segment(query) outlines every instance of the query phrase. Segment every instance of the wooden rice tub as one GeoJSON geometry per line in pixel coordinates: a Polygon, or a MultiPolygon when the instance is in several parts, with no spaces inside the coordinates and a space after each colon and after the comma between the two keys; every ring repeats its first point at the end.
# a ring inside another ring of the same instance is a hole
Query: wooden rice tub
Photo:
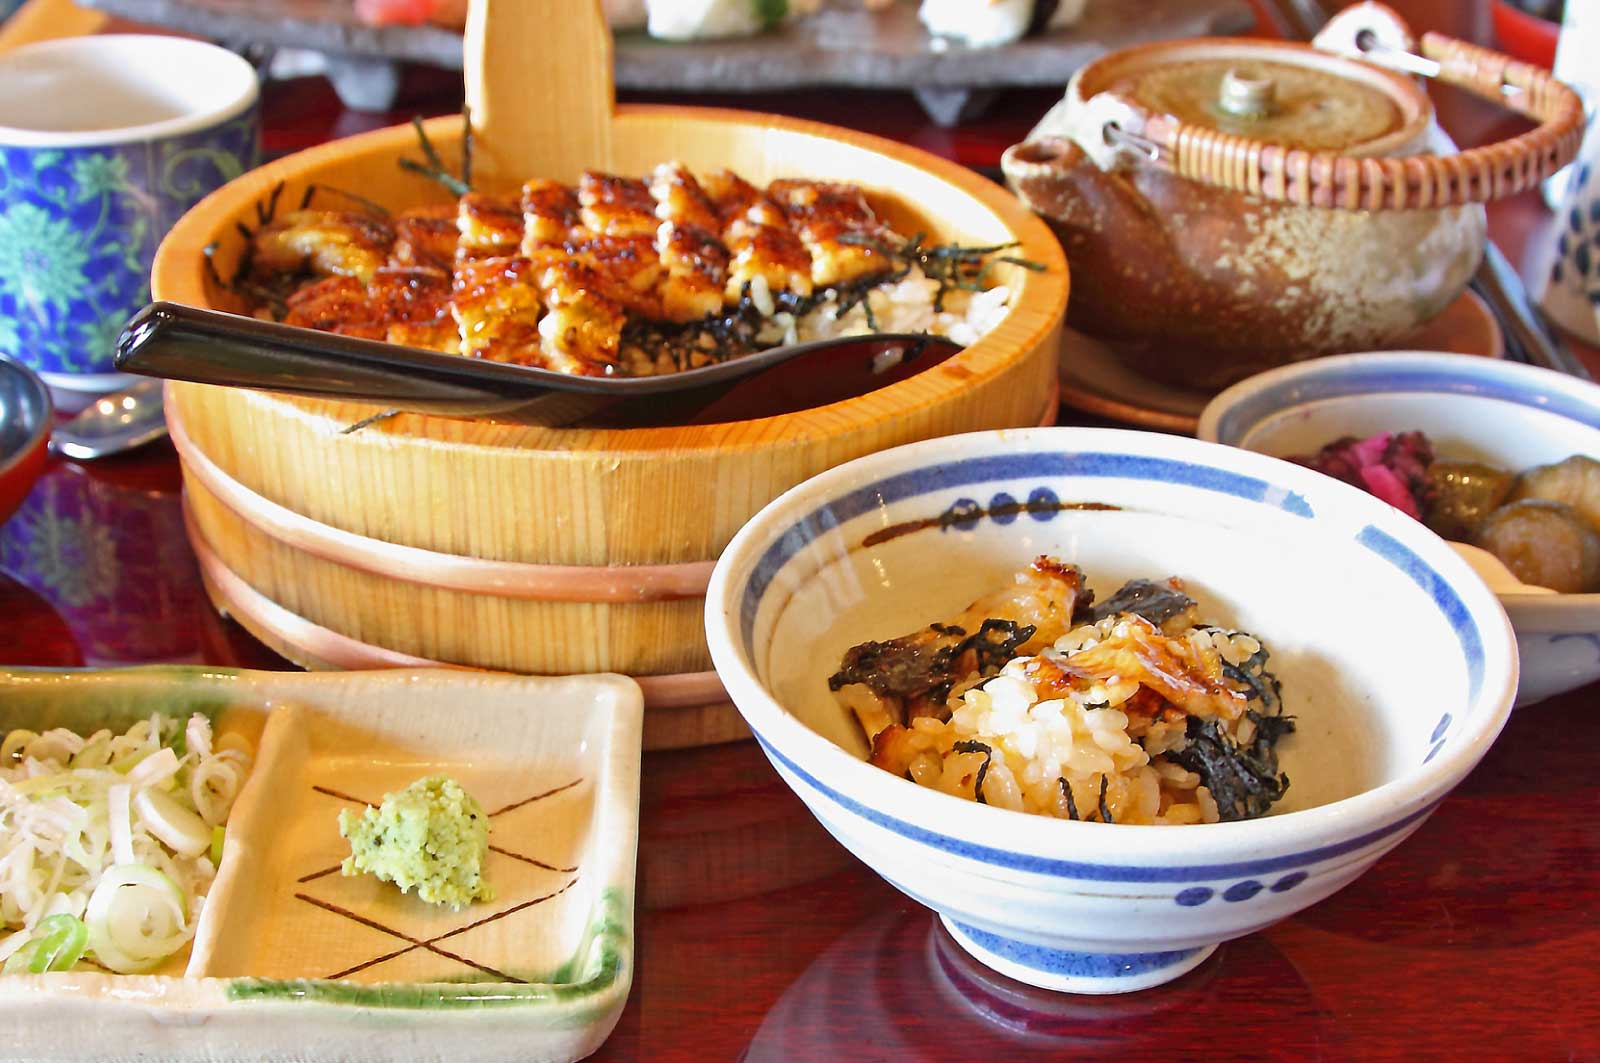
{"type": "MultiPolygon", "coordinates": [[[[697,170],[727,165],[759,184],[779,176],[824,177],[858,182],[897,229],[975,245],[1019,240],[1019,254],[1046,265],[1042,273],[1011,269],[1002,278],[1015,292],[1010,313],[986,338],[951,359],[902,382],[844,402],[780,417],[697,427],[624,429],[549,428],[404,414],[346,433],[345,429],[378,411],[372,406],[194,384],[169,384],[168,419],[183,463],[190,533],[214,601],[275,649],[307,667],[364,667],[435,662],[530,673],[620,672],[639,678],[647,691],[646,748],[701,744],[739,738],[743,729],[711,671],[702,630],[704,586],[718,553],[746,520],[781,491],[840,462],[886,447],[962,431],[1034,425],[1053,415],[1058,338],[1069,285],[1062,251],[1046,226],[999,187],[957,165],[891,142],[819,124],[733,111],[651,106],[611,108],[605,80],[606,127],[579,159],[571,149],[530,152],[519,168],[484,147],[477,186],[507,192],[533,173],[574,181],[583,165],[641,174],[660,161],[678,158],[697,170]]],[[[216,244],[215,263],[226,277],[244,244],[236,228],[282,183],[281,202],[296,204],[309,182],[349,190],[393,208],[447,200],[437,185],[399,169],[398,157],[418,154],[413,130],[397,127],[322,145],[246,174],[203,201],[171,231],[154,262],[153,297],[197,306],[243,309],[205,270],[203,248],[216,244]]],[[[448,161],[460,157],[463,122],[451,116],[427,123],[428,134],[448,161]]]]}

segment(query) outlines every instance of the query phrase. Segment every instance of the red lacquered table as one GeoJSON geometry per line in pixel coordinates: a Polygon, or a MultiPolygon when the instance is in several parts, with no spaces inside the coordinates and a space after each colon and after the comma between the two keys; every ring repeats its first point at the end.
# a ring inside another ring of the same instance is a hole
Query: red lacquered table
{"type": "MultiPolygon", "coordinates": [[[[1200,968],[1171,985],[1120,998],[1065,997],[1028,989],[972,963],[928,912],[887,886],[824,834],[749,742],[645,756],[636,974],[626,1012],[599,1060],[871,1060],[1059,1057],[1080,1060],[1600,1060],[1600,785],[1592,768],[1600,743],[1600,685],[1516,713],[1484,763],[1414,836],[1351,887],[1298,917],[1223,947],[1200,968]]],[[[209,607],[183,533],[176,456],[167,443],[89,466],[54,462],[13,521],[0,529],[0,663],[94,667],[181,661],[273,669],[292,668],[209,607]]],[[[1050,93],[1018,92],[1002,100],[983,124],[949,131],[932,126],[909,95],[820,92],[786,96],[729,96],[703,102],[784,112],[868,129],[980,167],[994,167],[1003,148],[1022,137],[1053,100],[1050,93]]],[[[327,84],[314,78],[273,85],[266,94],[267,149],[275,154],[423,113],[457,110],[460,89],[451,75],[412,71],[397,115],[368,116],[342,111],[327,84]]],[[[1515,262],[1546,220],[1536,198],[1527,196],[1491,208],[1491,231],[1515,262]]],[[[1440,93],[1442,117],[1463,144],[1502,136],[1516,125],[1464,96],[1440,93]]],[[[1421,1],[1399,5],[1414,23],[1484,40],[1488,17],[1478,6],[1421,1]]]]}

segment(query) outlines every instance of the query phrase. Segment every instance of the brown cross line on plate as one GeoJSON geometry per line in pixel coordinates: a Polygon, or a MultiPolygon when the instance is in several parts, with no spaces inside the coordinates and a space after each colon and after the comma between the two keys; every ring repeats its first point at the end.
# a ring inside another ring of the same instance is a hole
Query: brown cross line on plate
{"type": "MultiPolygon", "coordinates": [[[[512,906],[464,926],[428,939],[419,939],[331,903],[297,892],[296,898],[321,909],[407,942],[406,946],[327,976],[327,980],[337,980],[421,948],[506,982],[522,984],[523,980],[439,947],[437,943],[522,911],[560,895],[578,882],[576,877],[553,892],[512,906]]],[[[488,814],[491,819],[567,790],[583,782],[579,779],[504,806],[488,814]]],[[[490,851],[551,871],[568,874],[577,872],[577,867],[560,867],[490,844],[490,851]]],[[[370,806],[371,802],[324,786],[312,785],[312,791],[349,803],[370,806]]],[[[298,878],[297,883],[304,884],[342,869],[342,862],[298,878]]]]}

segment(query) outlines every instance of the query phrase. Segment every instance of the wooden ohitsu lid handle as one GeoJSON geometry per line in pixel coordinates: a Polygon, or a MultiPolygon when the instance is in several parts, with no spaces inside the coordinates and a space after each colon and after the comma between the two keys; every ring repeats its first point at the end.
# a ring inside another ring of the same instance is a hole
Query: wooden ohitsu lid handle
{"type": "Polygon", "coordinates": [[[1403,69],[1454,85],[1514,110],[1539,123],[1536,129],[1508,140],[1447,155],[1417,155],[1403,158],[1365,157],[1287,147],[1184,122],[1169,115],[1154,114],[1119,93],[1114,108],[1124,118],[1106,133],[1139,150],[1156,164],[1197,182],[1297,205],[1349,209],[1420,209],[1486,202],[1529,189],[1571,161],[1580,149],[1585,119],[1581,97],[1544,70],[1472,44],[1430,32],[1420,41],[1420,55],[1374,51],[1373,60],[1403,59],[1403,69]]]}

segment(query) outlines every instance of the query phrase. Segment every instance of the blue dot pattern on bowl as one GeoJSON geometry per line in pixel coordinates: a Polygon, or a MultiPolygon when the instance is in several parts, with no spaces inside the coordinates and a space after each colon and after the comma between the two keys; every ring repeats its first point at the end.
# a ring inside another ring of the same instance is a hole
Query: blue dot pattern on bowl
{"type": "Polygon", "coordinates": [[[258,110],[254,104],[236,118],[187,135],[155,141],[76,148],[0,146],[0,353],[9,353],[37,370],[54,373],[101,373],[113,371],[114,340],[130,315],[149,301],[149,275],[158,243],[180,216],[210,192],[258,162],[258,110]]]}
{"type": "MultiPolygon", "coordinates": [[[[1287,874],[1268,885],[1254,879],[1247,879],[1228,886],[1221,894],[1223,901],[1237,903],[1251,900],[1265,889],[1275,893],[1284,893],[1299,885],[1307,879],[1308,873],[1302,870],[1287,874]]],[[[1190,887],[1178,892],[1174,898],[1175,904],[1185,907],[1197,907],[1211,901],[1218,893],[1212,887],[1190,887]]]]}
{"type": "Polygon", "coordinates": [[[977,527],[985,517],[1002,526],[1014,523],[1020,513],[1026,513],[1037,522],[1050,522],[1065,508],[1056,493],[1047,487],[1038,487],[1030,492],[1026,503],[1019,503],[1014,496],[1002,491],[993,495],[986,508],[973,498],[959,498],[940,515],[936,523],[942,532],[952,528],[962,531],[969,531],[977,527]]]}
{"type": "Polygon", "coordinates": [[[1235,903],[1250,900],[1265,888],[1262,883],[1253,879],[1249,879],[1232,885],[1223,891],[1222,897],[1225,901],[1235,903]]]}
{"type": "Polygon", "coordinates": [[[1054,518],[1059,509],[1060,499],[1049,487],[1039,487],[1030,492],[1027,507],[1030,516],[1035,520],[1041,522],[1048,522],[1054,518]]]}

